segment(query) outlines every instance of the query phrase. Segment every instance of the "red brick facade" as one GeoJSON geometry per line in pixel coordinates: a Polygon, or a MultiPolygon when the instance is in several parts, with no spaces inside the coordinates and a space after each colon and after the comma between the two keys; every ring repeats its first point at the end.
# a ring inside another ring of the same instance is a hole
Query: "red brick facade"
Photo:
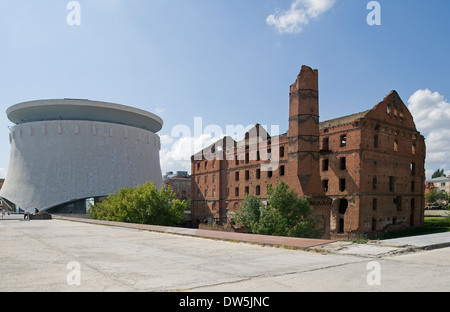
{"type": "Polygon", "coordinates": [[[202,221],[229,223],[246,193],[257,195],[266,201],[268,185],[274,185],[281,179],[301,195],[308,195],[325,237],[393,230],[423,224],[425,170],[424,172],[425,145],[423,136],[416,130],[412,116],[396,92],[392,91],[384,100],[368,111],[319,123],[318,108],[318,72],[304,65],[297,79],[290,89],[289,129],[287,133],[272,137],[258,124],[250,130],[242,141],[234,141],[231,137],[226,137],[200,152],[192,156],[191,210],[193,223],[202,221]]]}
{"type": "Polygon", "coordinates": [[[425,145],[424,138],[416,129],[411,114],[396,92],[392,91],[384,100],[368,111],[324,122],[320,125],[321,139],[321,175],[324,187],[327,187],[327,195],[333,198],[331,221],[331,233],[369,233],[394,230],[423,225],[424,212],[425,162],[425,145]]]}

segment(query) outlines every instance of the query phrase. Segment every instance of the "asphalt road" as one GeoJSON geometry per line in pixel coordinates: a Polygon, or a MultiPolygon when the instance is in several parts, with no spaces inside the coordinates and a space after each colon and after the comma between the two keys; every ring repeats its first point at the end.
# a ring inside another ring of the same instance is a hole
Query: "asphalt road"
{"type": "Polygon", "coordinates": [[[51,292],[108,292],[112,291],[125,292],[168,292],[175,291],[198,292],[321,292],[327,291],[362,292],[388,292],[407,291],[450,292],[450,247],[427,250],[399,247],[393,241],[389,244],[369,244],[361,245],[339,242],[306,251],[263,246],[259,245],[153,232],[113,226],[106,226],[54,219],[50,220],[0,220],[0,291],[51,292]]]}

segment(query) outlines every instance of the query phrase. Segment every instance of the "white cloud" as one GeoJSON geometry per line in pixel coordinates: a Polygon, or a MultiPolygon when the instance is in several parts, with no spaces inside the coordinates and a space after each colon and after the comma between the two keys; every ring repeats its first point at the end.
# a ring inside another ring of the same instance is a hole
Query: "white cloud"
{"type": "Polygon", "coordinates": [[[426,132],[438,128],[450,129],[450,104],[442,95],[437,92],[433,92],[428,89],[416,91],[410,98],[408,101],[410,110],[414,117],[417,126],[420,130],[426,132]]]}
{"type": "MultiPolygon", "coordinates": [[[[413,116],[417,128],[425,137],[427,153],[426,157],[427,177],[436,170],[442,168],[449,168],[450,162],[450,103],[438,92],[433,92],[428,89],[416,91],[408,100],[408,108],[413,116]]],[[[449,169],[446,173],[450,173],[449,169]]]]}
{"type": "Polygon", "coordinates": [[[157,114],[161,114],[166,111],[165,110],[164,108],[156,108],[155,110],[157,114]]]}
{"type": "Polygon", "coordinates": [[[174,139],[168,135],[160,135],[160,139],[161,145],[169,145],[173,143],[174,139]]]}
{"type": "Polygon", "coordinates": [[[217,141],[218,137],[214,136],[210,133],[205,133],[198,137],[186,136],[179,138],[174,138],[167,135],[161,135],[161,141],[162,147],[160,153],[160,160],[162,172],[182,170],[190,171],[191,165],[191,156],[217,141]]]}
{"type": "Polygon", "coordinates": [[[274,14],[270,14],[266,19],[266,23],[271,26],[273,26],[281,33],[287,33],[291,34],[295,33],[299,33],[303,30],[303,26],[308,24],[311,19],[315,19],[335,5],[336,0],[294,0],[291,5],[290,9],[286,11],[278,11],[274,14]]]}
{"type": "Polygon", "coordinates": [[[6,176],[6,170],[4,168],[0,168],[0,178],[4,179],[6,176]]]}

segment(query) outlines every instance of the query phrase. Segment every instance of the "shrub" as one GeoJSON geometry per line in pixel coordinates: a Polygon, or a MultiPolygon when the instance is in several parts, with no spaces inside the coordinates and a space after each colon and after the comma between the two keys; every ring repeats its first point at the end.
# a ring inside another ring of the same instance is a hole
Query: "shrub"
{"type": "Polygon", "coordinates": [[[89,214],[92,218],[100,220],[114,221],[132,223],[171,226],[184,222],[184,211],[187,205],[186,201],[181,201],[174,198],[174,193],[170,187],[164,185],[159,191],[153,183],[148,182],[135,188],[131,187],[122,188],[117,192],[106,197],[103,202],[94,204],[90,209],[89,214]]]}
{"type": "Polygon", "coordinates": [[[312,208],[306,198],[298,198],[298,194],[293,190],[289,189],[288,185],[281,180],[274,189],[270,187],[268,193],[268,203],[266,207],[258,197],[247,194],[239,210],[236,214],[236,220],[245,227],[252,233],[257,234],[296,237],[307,237],[316,238],[320,237],[320,233],[316,228],[316,220],[311,216],[312,208]]]}

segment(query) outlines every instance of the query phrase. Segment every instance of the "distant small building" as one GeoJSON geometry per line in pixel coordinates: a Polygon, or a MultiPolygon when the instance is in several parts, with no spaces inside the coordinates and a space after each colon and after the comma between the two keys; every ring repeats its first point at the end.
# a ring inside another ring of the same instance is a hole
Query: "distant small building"
{"type": "Polygon", "coordinates": [[[450,193],[450,177],[439,177],[437,178],[433,178],[426,181],[426,193],[431,189],[437,189],[440,191],[444,191],[448,193],[450,193]]]}
{"type": "Polygon", "coordinates": [[[190,200],[191,177],[187,171],[178,171],[175,173],[171,171],[163,175],[164,184],[171,187],[175,194],[175,198],[181,200],[190,200]]]}

